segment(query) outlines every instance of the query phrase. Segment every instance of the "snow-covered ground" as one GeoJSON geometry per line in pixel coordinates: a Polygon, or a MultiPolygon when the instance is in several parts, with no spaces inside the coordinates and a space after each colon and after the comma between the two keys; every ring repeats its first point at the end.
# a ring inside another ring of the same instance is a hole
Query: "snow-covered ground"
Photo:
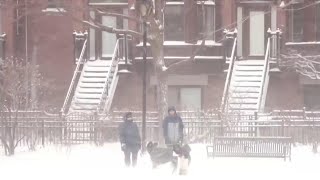
{"type": "Polygon", "coordinates": [[[320,155],[311,153],[311,147],[301,146],[295,147],[293,150],[292,162],[285,162],[281,159],[231,158],[225,158],[207,159],[206,154],[205,145],[198,144],[192,146],[192,161],[189,174],[185,176],[172,175],[170,171],[169,165],[165,165],[155,170],[151,169],[150,162],[147,156],[140,157],[137,169],[125,168],[123,164],[123,156],[120,150],[119,144],[107,144],[103,147],[99,147],[88,145],[73,146],[72,148],[60,147],[48,147],[40,149],[34,152],[18,152],[15,156],[11,157],[0,156],[0,178],[6,180],[26,180],[30,179],[35,180],[62,180],[66,179],[71,180],[104,180],[112,178],[128,178],[133,179],[137,178],[141,180],[150,178],[155,179],[194,179],[198,178],[207,179],[232,180],[239,179],[253,180],[300,179],[305,179],[311,177],[317,179],[320,175],[320,155]]]}

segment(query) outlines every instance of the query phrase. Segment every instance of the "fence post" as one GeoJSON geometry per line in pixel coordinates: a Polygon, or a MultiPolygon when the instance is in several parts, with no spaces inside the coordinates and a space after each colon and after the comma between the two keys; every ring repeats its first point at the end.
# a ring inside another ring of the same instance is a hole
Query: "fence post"
{"type": "Polygon", "coordinates": [[[306,120],[306,107],[303,107],[303,120],[306,120]]]}
{"type": "Polygon", "coordinates": [[[42,145],[44,148],[45,144],[45,129],[44,131],[45,126],[44,119],[42,119],[42,145]]]}
{"type": "Polygon", "coordinates": [[[284,130],[285,126],[285,121],[282,117],[282,126],[281,135],[284,136],[285,132],[284,134],[285,128],[284,130]]]}
{"type": "Polygon", "coordinates": [[[255,128],[254,132],[255,130],[254,134],[255,132],[255,137],[257,137],[258,131],[257,127],[258,113],[256,112],[254,112],[254,128],[255,128]]]}
{"type": "Polygon", "coordinates": [[[96,120],[93,124],[94,128],[94,142],[97,146],[98,145],[97,136],[98,131],[97,133],[98,129],[97,123],[98,124],[96,120]]]}
{"type": "Polygon", "coordinates": [[[97,123],[98,119],[98,114],[96,111],[94,114],[94,120],[93,125],[90,126],[93,126],[93,139],[95,144],[97,145],[98,144],[97,140],[97,136],[98,132],[97,133],[98,129],[97,123]]]}
{"type": "Polygon", "coordinates": [[[222,116],[221,112],[218,113],[218,118],[220,121],[220,136],[223,136],[224,134],[224,130],[222,116]]]}

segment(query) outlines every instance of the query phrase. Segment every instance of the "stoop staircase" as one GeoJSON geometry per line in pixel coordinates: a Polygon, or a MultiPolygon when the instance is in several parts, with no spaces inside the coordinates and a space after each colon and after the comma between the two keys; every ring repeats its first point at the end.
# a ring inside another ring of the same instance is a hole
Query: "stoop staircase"
{"type": "Polygon", "coordinates": [[[273,60],[278,61],[280,54],[280,37],[281,31],[279,30],[272,32],[269,28],[268,33],[268,39],[264,58],[252,60],[253,59],[247,59],[241,60],[237,59],[236,54],[237,37],[231,33],[233,41],[233,45],[230,57],[227,57],[229,64],[222,100],[221,111],[226,128],[221,132],[225,136],[257,136],[257,129],[250,127],[251,121],[257,116],[251,116],[258,112],[264,111],[264,109],[269,81],[270,61],[273,60]]]}
{"type": "Polygon", "coordinates": [[[229,60],[229,67],[225,84],[221,107],[221,112],[227,114],[246,114],[251,115],[255,113],[264,109],[265,102],[269,80],[269,71],[270,67],[269,62],[271,58],[271,53],[274,54],[276,52],[273,48],[271,52],[271,43],[276,42],[277,38],[270,31],[270,36],[267,42],[267,46],[264,59],[263,58],[254,60],[248,59],[242,60],[238,60],[235,54],[236,54],[237,37],[233,37],[234,41],[233,46],[229,60]]]}
{"type": "Polygon", "coordinates": [[[86,60],[84,55],[86,51],[87,39],[84,44],[79,58],[77,64],[70,86],[61,111],[62,115],[67,115],[74,112],[85,113],[101,113],[109,111],[117,85],[119,77],[118,72],[119,63],[122,59],[121,60],[122,55],[120,52],[121,50],[120,39],[118,39],[112,56],[109,60],[96,60],[92,61],[90,60],[86,60]]]}
{"type": "Polygon", "coordinates": [[[69,112],[84,112],[97,111],[102,103],[103,99],[108,98],[102,96],[109,96],[110,100],[113,98],[110,91],[111,87],[116,87],[118,80],[118,76],[116,75],[117,67],[113,67],[118,65],[113,63],[109,60],[97,60],[95,61],[87,61],[84,66],[77,86],[75,92],[74,96],[72,100],[69,112]],[[114,84],[111,83],[114,82],[114,84]]]}
{"type": "Polygon", "coordinates": [[[229,88],[227,104],[229,111],[252,114],[258,111],[260,107],[260,102],[262,97],[261,93],[264,86],[265,85],[264,80],[264,64],[265,64],[263,60],[244,60],[240,61],[235,62],[229,88]]]}

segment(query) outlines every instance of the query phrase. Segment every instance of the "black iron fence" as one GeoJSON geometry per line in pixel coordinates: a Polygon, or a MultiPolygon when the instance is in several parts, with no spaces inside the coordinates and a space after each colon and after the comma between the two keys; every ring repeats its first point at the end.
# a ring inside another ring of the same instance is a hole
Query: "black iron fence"
{"type": "MultiPolygon", "coordinates": [[[[31,149],[37,145],[63,144],[84,143],[94,143],[100,145],[107,142],[114,142],[118,141],[118,127],[122,120],[123,112],[119,111],[106,115],[77,113],[62,117],[58,115],[47,114],[39,111],[25,112],[0,112],[0,136],[2,145],[11,141],[17,144],[17,146],[27,146],[31,149]]],[[[214,137],[222,135],[226,136],[230,135],[245,136],[291,136],[296,143],[316,143],[320,141],[320,112],[315,112],[300,110],[290,111],[274,111],[267,114],[257,113],[254,115],[229,114],[228,116],[224,116],[214,111],[185,111],[179,112],[183,120],[185,128],[184,131],[186,141],[192,143],[212,143],[214,137]]],[[[159,140],[162,131],[161,124],[158,120],[158,116],[156,112],[148,112],[147,115],[146,133],[147,141],[152,140],[159,140]]],[[[140,128],[141,126],[141,112],[133,112],[135,120],[140,128]]]]}

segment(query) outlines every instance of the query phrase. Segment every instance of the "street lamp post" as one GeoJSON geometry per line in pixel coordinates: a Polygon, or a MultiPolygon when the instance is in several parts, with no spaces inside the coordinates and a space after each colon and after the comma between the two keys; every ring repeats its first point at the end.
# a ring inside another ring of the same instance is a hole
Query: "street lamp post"
{"type": "Polygon", "coordinates": [[[145,151],[146,137],[146,99],[147,101],[146,94],[147,73],[147,26],[146,17],[152,8],[152,6],[149,0],[144,0],[140,1],[140,12],[143,19],[143,64],[143,73],[142,80],[143,84],[142,89],[142,127],[141,132],[142,130],[142,149],[143,153],[145,151]]]}
{"type": "Polygon", "coordinates": [[[142,116],[142,148],[143,152],[145,150],[146,132],[146,95],[146,85],[147,77],[146,79],[147,69],[147,45],[146,47],[147,41],[147,29],[146,31],[147,26],[145,20],[143,23],[143,89],[142,93],[143,97],[142,116]]]}

